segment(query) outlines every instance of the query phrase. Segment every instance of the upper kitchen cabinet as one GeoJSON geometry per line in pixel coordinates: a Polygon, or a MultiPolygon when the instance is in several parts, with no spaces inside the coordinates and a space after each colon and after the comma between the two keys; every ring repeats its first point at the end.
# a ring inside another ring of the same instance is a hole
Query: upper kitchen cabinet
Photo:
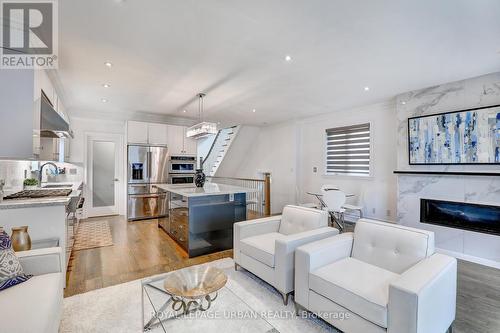
{"type": "MultiPolygon", "coordinates": [[[[61,104],[46,73],[42,70],[14,70],[10,71],[4,70],[0,76],[0,132],[5,139],[0,141],[0,158],[37,160],[44,149],[44,142],[51,142],[51,147],[46,147],[53,157],[52,140],[46,140],[42,142],[41,138],[54,138],[69,137],[71,133],[67,117],[56,110],[58,106],[53,103],[48,95],[56,96],[57,104],[61,104]]],[[[56,160],[54,157],[49,160],[56,160]]]]}
{"type": "Polygon", "coordinates": [[[3,70],[0,76],[0,132],[2,136],[2,140],[0,140],[0,158],[25,159],[35,159],[34,152],[34,139],[38,134],[35,129],[40,128],[40,112],[36,105],[40,103],[35,101],[35,83],[34,70],[3,70]]]}
{"type": "Polygon", "coordinates": [[[169,154],[172,155],[179,155],[183,154],[183,128],[182,126],[168,125],[168,142],[169,154]]]}
{"type": "Polygon", "coordinates": [[[139,144],[162,145],[168,145],[168,125],[164,124],[153,123],[149,123],[133,121],[129,121],[127,133],[128,133],[128,144],[139,144]]]}
{"type": "Polygon", "coordinates": [[[158,145],[167,145],[168,143],[168,125],[164,124],[153,123],[149,123],[148,126],[148,134],[149,144],[158,145]]]}
{"type": "Polygon", "coordinates": [[[134,144],[148,144],[148,123],[132,121],[129,121],[128,124],[127,137],[128,135],[128,142],[134,144]]]}
{"type": "Polygon", "coordinates": [[[188,127],[183,127],[184,148],[186,154],[195,155],[197,154],[197,140],[192,138],[189,138],[186,136],[188,127]]]}
{"type": "Polygon", "coordinates": [[[171,155],[196,155],[197,151],[197,141],[186,137],[187,127],[182,126],[168,125],[168,143],[169,151],[171,155]]]}

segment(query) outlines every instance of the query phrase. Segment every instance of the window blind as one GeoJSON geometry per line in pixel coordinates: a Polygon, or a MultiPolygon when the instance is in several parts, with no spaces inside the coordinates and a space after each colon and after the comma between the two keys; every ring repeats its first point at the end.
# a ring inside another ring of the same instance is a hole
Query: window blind
{"type": "Polygon", "coordinates": [[[370,176],[370,123],[356,125],[326,129],[327,148],[326,157],[326,174],[340,174],[370,176]]]}

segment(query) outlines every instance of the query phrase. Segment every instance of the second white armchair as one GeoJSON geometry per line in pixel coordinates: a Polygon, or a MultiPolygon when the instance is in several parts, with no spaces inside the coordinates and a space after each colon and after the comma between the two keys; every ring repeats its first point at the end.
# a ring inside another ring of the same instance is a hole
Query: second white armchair
{"type": "Polygon", "coordinates": [[[285,206],[283,215],[235,223],[234,227],[234,252],[235,268],[241,266],[276,288],[282,294],[284,304],[287,304],[289,295],[294,289],[294,271],[295,249],[302,245],[336,235],[340,232],[336,229],[328,226],[328,214],[324,211],[296,206],[285,206]]]}
{"type": "Polygon", "coordinates": [[[455,318],[457,279],[457,259],[434,252],[434,233],[427,231],[366,219],[362,219],[357,222],[354,233],[346,233],[299,247],[296,252],[295,302],[297,306],[315,313],[328,322],[347,333],[443,333],[447,331],[455,318]]]}

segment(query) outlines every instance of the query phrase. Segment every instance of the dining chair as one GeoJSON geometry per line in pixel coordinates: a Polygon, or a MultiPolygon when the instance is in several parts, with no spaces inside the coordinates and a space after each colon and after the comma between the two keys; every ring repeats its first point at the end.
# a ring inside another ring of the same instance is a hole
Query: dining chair
{"type": "Polygon", "coordinates": [[[343,191],[337,190],[332,190],[322,189],[323,194],[322,199],[325,205],[325,210],[327,210],[330,215],[333,224],[337,224],[341,232],[343,231],[345,226],[344,221],[344,214],[345,210],[344,206],[346,201],[346,195],[343,191]]]}

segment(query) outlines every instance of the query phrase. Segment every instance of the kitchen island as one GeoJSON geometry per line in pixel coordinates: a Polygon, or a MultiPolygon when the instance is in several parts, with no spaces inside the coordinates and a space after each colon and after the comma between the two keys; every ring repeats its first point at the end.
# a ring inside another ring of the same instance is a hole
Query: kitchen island
{"type": "Polygon", "coordinates": [[[236,186],[213,183],[206,183],[203,188],[198,188],[193,185],[177,184],[157,185],[158,190],[167,192],[167,203],[168,213],[166,217],[159,219],[159,226],[163,229],[192,257],[224,250],[231,249],[233,245],[233,223],[247,220],[246,194],[257,190],[236,186]]]}

